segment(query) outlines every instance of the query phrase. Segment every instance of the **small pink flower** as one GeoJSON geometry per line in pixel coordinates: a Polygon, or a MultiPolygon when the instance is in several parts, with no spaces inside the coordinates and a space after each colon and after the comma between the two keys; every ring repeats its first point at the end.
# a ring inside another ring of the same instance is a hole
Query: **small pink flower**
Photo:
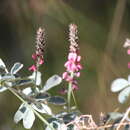
{"type": "Polygon", "coordinates": [[[67,93],[67,89],[63,88],[62,88],[59,93],[63,95],[67,93]]]}
{"type": "Polygon", "coordinates": [[[79,88],[77,85],[73,84],[72,87],[73,90],[78,90],[79,88]]]}
{"type": "Polygon", "coordinates": [[[73,81],[73,78],[72,77],[68,75],[65,79],[66,81],[71,82],[73,81]]]}
{"type": "Polygon", "coordinates": [[[75,74],[76,77],[80,77],[80,72],[78,72],[76,73],[75,74]]]}
{"type": "Polygon", "coordinates": [[[81,58],[81,56],[78,56],[77,58],[77,62],[80,62],[81,58]]]}
{"type": "Polygon", "coordinates": [[[78,71],[82,69],[82,66],[79,62],[77,65],[77,71],[78,71]]]}
{"type": "Polygon", "coordinates": [[[44,62],[44,60],[42,59],[39,60],[39,65],[42,65],[44,62]]]}
{"type": "Polygon", "coordinates": [[[77,54],[72,52],[70,54],[69,52],[68,59],[69,60],[73,60],[71,61],[75,62],[77,58],[77,54]]]}
{"type": "Polygon", "coordinates": [[[66,68],[70,66],[71,62],[69,61],[67,61],[64,65],[66,68]]]}
{"type": "Polygon", "coordinates": [[[128,49],[127,52],[128,55],[130,55],[130,49],[128,49]]]}
{"type": "Polygon", "coordinates": [[[62,78],[65,79],[67,78],[68,74],[69,73],[65,72],[62,74],[62,78]]]}
{"type": "Polygon", "coordinates": [[[128,67],[130,70],[130,62],[128,62],[128,67]]]}
{"type": "Polygon", "coordinates": [[[33,54],[32,55],[32,59],[35,60],[36,60],[37,56],[35,53],[33,54]]]}
{"type": "Polygon", "coordinates": [[[126,39],[126,40],[123,46],[125,48],[130,47],[130,39],[126,39]]]}
{"type": "Polygon", "coordinates": [[[38,70],[37,69],[35,65],[32,65],[29,69],[29,70],[34,72],[34,71],[38,70]]]}

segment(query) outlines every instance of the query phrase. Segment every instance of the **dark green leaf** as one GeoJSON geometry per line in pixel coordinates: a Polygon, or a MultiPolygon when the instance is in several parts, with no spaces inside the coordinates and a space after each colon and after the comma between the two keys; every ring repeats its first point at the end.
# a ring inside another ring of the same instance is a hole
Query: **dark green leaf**
{"type": "Polygon", "coordinates": [[[48,102],[56,105],[65,105],[66,103],[65,99],[63,97],[59,96],[52,96],[54,97],[50,97],[48,100],[48,102]]]}
{"type": "Polygon", "coordinates": [[[42,101],[47,99],[51,96],[50,95],[49,93],[40,93],[34,98],[39,101],[40,99],[42,101]]]}
{"type": "Polygon", "coordinates": [[[64,116],[63,119],[63,120],[65,124],[70,122],[74,120],[77,116],[78,113],[77,112],[73,112],[71,113],[70,113],[64,116]]]}
{"type": "Polygon", "coordinates": [[[33,81],[30,79],[24,79],[22,80],[23,79],[16,81],[15,86],[22,86],[26,85],[33,84],[33,81]]]}
{"type": "Polygon", "coordinates": [[[125,126],[124,130],[130,130],[130,125],[128,124],[126,125],[125,126]]]}

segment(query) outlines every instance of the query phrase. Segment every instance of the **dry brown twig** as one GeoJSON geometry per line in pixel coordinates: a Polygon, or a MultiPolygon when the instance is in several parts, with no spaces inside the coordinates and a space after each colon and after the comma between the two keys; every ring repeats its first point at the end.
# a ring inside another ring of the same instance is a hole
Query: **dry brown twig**
{"type": "Polygon", "coordinates": [[[116,130],[119,130],[121,126],[121,124],[125,121],[128,116],[130,112],[130,106],[126,111],[123,118],[122,119],[119,124],[116,130]]]}
{"type": "Polygon", "coordinates": [[[79,117],[78,117],[73,121],[68,123],[66,126],[68,126],[72,124],[77,125],[75,126],[79,129],[77,130],[84,130],[82,129],[87,130],[99,130],[112,127],[117,127],[116,130],[119,130],[121,126],[130,125],[130,122],[126,121],[128,122],[124,122],[128,115],[130,111],[130,107],[129,107],[124,115],[124,116],[120,122],[121,123],[117,123],[113,125],[114,124],[110,124],[99,126],[97,126],[92,117],[92,115],[82,115],[79,117]],[[86,122],[87,119],[87,124],[86,122]]]}

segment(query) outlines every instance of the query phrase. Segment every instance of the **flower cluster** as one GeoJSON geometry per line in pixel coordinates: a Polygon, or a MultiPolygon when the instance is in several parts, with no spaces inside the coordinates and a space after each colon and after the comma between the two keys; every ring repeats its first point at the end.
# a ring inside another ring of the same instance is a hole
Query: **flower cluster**
{"type": "MultiPolygon", "coordinates": [[[[126,40],[123,46],[125,48],[129,48],[127,50],[127,54],[130,55],[130,39],[126,39],[126,40]]],[[[128,67],[130,70],[130,62],[128,62],[128,67]]]]}
{"type": "Polygon", "coordinates": [[[41,28],[39,28],[37,32],[36,39],[36,50],[34,54],[32,54],[32,58],[35,62],[36,64],[31,66],[29,69],[30,71],[34,71],[38,70],[39,66],[43,64],[44,62],[43,54],[44,54],[45,40],[45,30],[41,28]]]}
{"type": "Polygon", "coordinates": [[[77,82],[75,79],[75,77],[80,77],[80,70],[82,69],[82,65],[80,64],[81,58],[81,56],[79,54],[79,50],[77,40],[78,40],[77,33],[77,26],[74,24],[70,24],[69,29],[69,36],[70,48],[68,56],[68,60],[64,65],[66,69],[67,70],[63,73],[62,78],[68,82],[71,82],[72,84],[72,88],[73,90],[77,90],[78,89],[77,82]]]}

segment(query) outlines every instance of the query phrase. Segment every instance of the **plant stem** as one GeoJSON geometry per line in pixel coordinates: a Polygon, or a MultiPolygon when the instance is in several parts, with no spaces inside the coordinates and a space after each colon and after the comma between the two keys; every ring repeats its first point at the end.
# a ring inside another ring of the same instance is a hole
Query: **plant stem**
{"type": "Polygon", "coordinates": [[[55,130],[42,116],[29,105],[26,101],[15,92],[10,88],[8,86],[8,90],[14,94],[17,98],[28,106],[35,114],[38,118],[48,126],[52,129],[50,130],[55,130]]]}
{"type": "Polygon", "coordinates": [[[73,83],[69,82],[68,89],[68,112],[70,112],[71,102],[71,96],[72,88],[72,84],[73,83]]]}
{"type": "MultiPolygon", "coordinates": [[[[76,108],[78,108],[75,96],[74,97],[74,93],[72,89],[72,82],[69,82],[68,89],[68,112],[70,112],[71,108],[70,109],[71,105],[71,95],[72,93],[72,97],[75,104],[76,108]]],[[[74,77],[74,73],[72,72],[71,71],[70,77],[73,78],[74,77]]]]}
{"type": "Polygon", "coordinates": [[[72,95],[76,108],[78,108],[77,102],[73,91],[72,89],[72,95]]]}

